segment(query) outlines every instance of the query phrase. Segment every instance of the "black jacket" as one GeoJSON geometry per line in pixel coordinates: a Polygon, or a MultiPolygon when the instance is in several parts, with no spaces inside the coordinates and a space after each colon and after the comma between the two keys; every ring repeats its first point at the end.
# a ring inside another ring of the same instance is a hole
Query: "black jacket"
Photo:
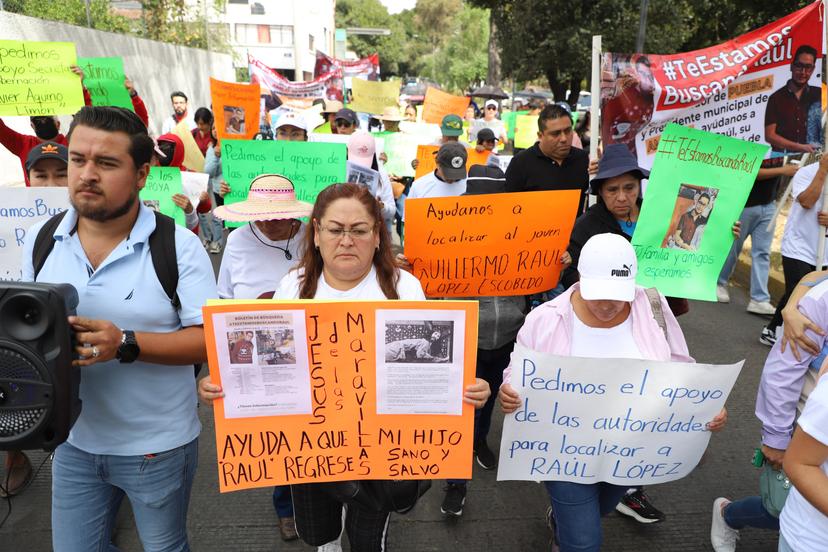
{"type": "MultiPolygon", "coordinates": [[[[561,280],[566,290],[578,281],[577,265],[582,247],[592,236],[604,233],[611,233],[620,235],[630,241],[631,237],[624,233],[615,217],[611,214],[604,203],[600,200],[581,215],[575,222],[567,249],[572,259],[572,263],[564,270],[561,280]]],[[[641,197],[637,203],[641,207],[641,197]]]]}

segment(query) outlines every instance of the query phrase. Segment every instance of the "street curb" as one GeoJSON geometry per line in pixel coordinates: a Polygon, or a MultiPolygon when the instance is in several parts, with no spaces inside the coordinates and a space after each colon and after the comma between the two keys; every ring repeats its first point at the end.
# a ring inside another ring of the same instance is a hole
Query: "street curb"
{"type": "MultiPolygon", "coordinates": [[[[748,250],[748,255],[742,254],[737,261],[730,283],[738,286],[748,291],[750,290],[750,278],[751,262],[748,250]]],[[[776,305],[784,294],[785,290],[784,277],[782,272],[771,267],[768,279],[768,289],[771,296],[771,303],[776,305]]]]}

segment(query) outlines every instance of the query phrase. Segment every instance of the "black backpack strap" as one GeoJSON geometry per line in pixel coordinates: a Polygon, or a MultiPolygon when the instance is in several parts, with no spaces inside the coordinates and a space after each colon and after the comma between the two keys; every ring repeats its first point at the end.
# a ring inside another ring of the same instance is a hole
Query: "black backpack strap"
{"type": "Polygon", "coordinates": [[[32,255],[33,273],[33,279],[35,281],[46,260],[54,247],[54,234],[60,224],[64,218],[67,211],[63,211],[49,218],[39,231],[35,239],[32,255]]]}
{"type": "Polygon", "coordinates": [[[175,244],[175,223],[173,219],[165,215],[155,212],[156,222],[156,227],[148,239],[152,261],[158,279],[175,309],[179,311],[181,304],[177,292],[179,277],[175,244]]]}

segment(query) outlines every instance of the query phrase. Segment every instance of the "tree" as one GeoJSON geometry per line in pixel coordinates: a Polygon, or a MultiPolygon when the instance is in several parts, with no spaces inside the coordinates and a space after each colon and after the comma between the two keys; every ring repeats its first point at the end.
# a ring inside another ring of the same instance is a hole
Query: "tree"
{"type": "Polygon", "coordinates": [[[433,53],[425,58],[424,72],[453,92],[464,92],[470,87],[478,84],[486,79],[488,66],[489,20],[488,11],[464,4],[459,13],[450,19],[450,24],[444,28],[441,43],[433,53]]]}
{"type": "MultiPolygon", "coordinates": [[[[86,7],[84,0],[64,0],[58,3],[51,0],[22,0],[6,7],[11,11],[18,11],[24,14],[55,21],[60,21],[79,26],[87,26],[86,7]]],[[[93,27],[100,30],[121,33],[127,33],[135,30],[129,19],[115,14],[110,9],[109,2],[105,0],[90,0],[90,17],[93,27]]]]}
{"type": "Polygon", "coordinates": [[[376,53],[380,54],[381,69],[384,76],[401,75],[400,69],[407,63],[406,45],[410,38],[409,32],[404,26],[400,17],[390,15],[385,7],[377,0],[341,0],[336,3],[336,27],[353,27],[388,28],[392,33],[388,36],[372,36],[352,35],[348,36],[348,48],[356,53],[360,58],[376,53]]]}

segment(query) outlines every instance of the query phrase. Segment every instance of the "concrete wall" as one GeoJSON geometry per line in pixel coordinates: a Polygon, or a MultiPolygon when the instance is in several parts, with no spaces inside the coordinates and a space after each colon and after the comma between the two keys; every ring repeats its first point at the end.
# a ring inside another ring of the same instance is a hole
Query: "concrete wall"
{"type": "MultiPolygon", "coordinates": [[[[192,111],[201,106],[210,106],[209,77],[230,81],[236,81],[231,56],[123,35],[98,31],[66,24],[18,15],[0,11],[0,35],[3,39],[41,41],[66,41],[75,43],[78,56],[85,57],[119,56],[123,58],[126,75],[132,79],[139,94],[147,105],[150,118],[150,131],[157,134],[160,130],[163,119],[172,113],[169,95],[173,90],[181,90],[188,94],[192,111]]],[[[0,185],[8,185],[22,181],[23,177],[18,159],[0,146],[0,185]]],[[[6,117],[3,121],[18,131],[32,133],[28,119],[23,117],[6,117]]],[[[71,117],[61,117],[61,130],[67,130],[71,117]]]]}

